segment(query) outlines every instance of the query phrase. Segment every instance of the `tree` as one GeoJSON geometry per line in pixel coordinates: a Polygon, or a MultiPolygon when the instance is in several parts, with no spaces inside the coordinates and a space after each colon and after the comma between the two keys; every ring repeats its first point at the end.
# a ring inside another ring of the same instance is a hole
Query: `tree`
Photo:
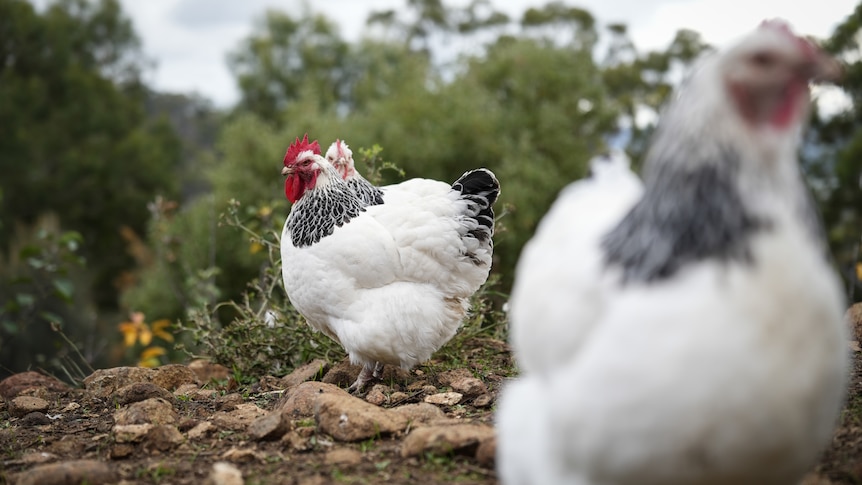
{"type": "MultiPolygon", "coordinates": [[[[86,334],[100,314],[118,309],[115,280],[133,263],[120,232],[125,227],[143,234],[148,216],[146,205],[157,193],[176,194],[177,185],[174,170],[180,158],[180,144],[167,122],[148,120],[144,107],[148,93],[138,77],[145,64],[131,22],[123,15],[117,0],[58,0],[39,13],[25,0],[0,1],[0,98],[0,188],[4,197],[0,209],[0,254],[13,261],[12,244],[43,216],[56,214],[60,230],[76,230],[83,238],[81,253],[88,262],[87,276],[79,278],[82,292],[91,286],[96,312],[89,311],[90,304],[80,306],[77,317],[81,332],[86,334]]],[[[45,318],[18,321],[20,326],[46,323],[45,318]]],[[[0,279],[13,278],[9,273],[2,273],[0,279]]]]}
{"type": "Polygon", "coordinates": [[[818,116],[813,121],[807,149],[803,151],[803,160],[821,206],[832,250],[842,274],[848,283],[850,301],[862,301],[862,249],[862,153],[862,69],[859,40],[862,29],[862,2],[856,8],[835,30],[832,35],[824,44],[825,49],[845,61],[845,74],[840,86],[851,102],[850,108],[828,119],[818,116]]]}

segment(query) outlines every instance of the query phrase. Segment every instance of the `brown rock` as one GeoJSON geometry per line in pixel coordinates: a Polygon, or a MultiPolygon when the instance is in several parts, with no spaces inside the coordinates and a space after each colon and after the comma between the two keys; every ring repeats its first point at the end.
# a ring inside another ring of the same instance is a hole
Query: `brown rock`
{"type": "Polygon", "coordinates": [[[21,458],[21,462],[25,464],[40,464],[49,462],[57,460],[59,457],[55,454],[47,452],[41,451],[27,451],[21,458]]]}
{"type": "Polygon", "coordinates": [[[396,391],[389,395],[389,400],[391,404],[397,404],[410,398],[410,395],[404,392],[396,391]]]}
{"type": "Polygon", "coordinates": [[[430,395],[437,394],[438,390],[435,386],[431,385],[426,385],[421,388],[422,392],[426,395],[430,395]]]}
{"type": "Polygon", "coordinates": [[[370,403],[379,406],[389,401],[387,395],[391,393],[392,390],[388,387],[380,384],[375,384],[366,396],[365,400],[370,403]]]}
{"type": "Polygon", "coordinates": [[[493,397],[489,394],[483,394],[476,397],[473,402],[473,406],[479,408],[483,408],[489,406],[493,401],[493,397]]]}
{"type": "Polygon", "coordinates": [[[267,455],[254,449],[248,448],[238,449],[240,448],[232,448],[222,454],[221,458],[236,463],[246,463],[256,461],[263,461],[266,459],[267,455]]]}
{"type": "Polygon", "coordinates": [[[188,368],[193,372],[194,372],[199,382],[204,383],[208,383],[214,380],[217,381],[225,381],[229,379],[230,375],[230,370],[221,364],[213,363],[204,359],[197,359],[188,364],[188,368]]]}
{"type": "Polygon", "coordinates": [[[140,382],[125,386],[119,389],[116,394],[117,402],[122,405],[143,401],[147,399],[159,397],[168,402],[174,402],[174,396],[165,389],[150,382],[140,382]]]}
{"type": "Polygon", "coordinates": [[[305,436],[304,429],[314,429],[310,428],[300,428],[300,429],[289,432],[282,437],[281,442],[283,445],[295,451],[302,452],[311,450],[313,447],[309,436],[305,436]]]}
{"type": "Polygon", "coordinates": [[[146,435],[145,440],[145,448],[152,450],[157,450],[163,452],[171,450],[186,440],[176,427],[172,425],[159,425],[152,427],[146,435]]]}
{"type": "Polygon", "coordinates": [[[184,396],[195,401],[210,401],[217,393],[217,391],[210,389],[203,389],[195,384],[184,384],[175,390],[172,394],[176,397],[184,396]]]}
{"type": "Polygon", "coordinates": [[[21,426],[27,427],[42,426],[51,424],[51,419],[48,418],[45,413],[39,412],[30,412],[20,419],[17,423],[21,426]]]}
{"type": "Polygon", "coordinates": [[[325,374],[329,368],[329,363],[322,359],[316,359],[297,368],[292,372],[286,376],[282,377],[279,381],[280,388],[287,389],[298,385],[304,382],[312,380],[325,374]]]}
{"type": "Polygon", "coordinates": [[[8,411],[11,416],[16,417],[22,417],[30,413],[35,412],[43,413],[47,411],[49,407],[49,403],[45,400],[37,397],[25,396],[20,396],[12,399],[8,404],[8,411]]]}
{"type": "Polygon", "coordinates": [[[451,386],[453,382],[464,379],[474,377],[471,371],[465,368],[459,368],[444,372],[443,372],[438,375],[437,380],[442,386],[451,386]]]}
{"type": "Polygon", "coordinates": [[[475,455],[477,449],[482,442],[495,436],[493,428],[487,425],[473,424],[458,424],[442,426],[429,426],[414,429],[403,441],[401,452],[402,457],[416,456],[428,452],[443,454],[455,452],[471,455],[475,455]]]}
{"type": "Polygon", "coordinates": [[[40,465],[19,474],[11,482],[20,485],[61,485],[82,483],[95,484],[113,483],[117,479],[109,464],[94,460],[75,460],[54,464],[40,465]]]}
{"type": "Polygon", "coordinates": [[[476,451],[476,460],[481,465],[492,469],[495,467],[496,451],[496,436],[481,441],[476,451]]]}
{"type": "Polygon", "coordinates": [[[215,401],[216,409],[223,411],[230,411],[237,408],[236,407],[241,404],[245,402],[243,398],[239,393],[231,393],[226,395],[218,396],[215,401]]]}
{"type": "Polygon", "coordinates": [[[187,435],[189,439],[197,439],[202,437],[215,430],[217,428],[211,422],[207,421],[203,421],[198,424],[188,431],[187,435]]]}
{"type": "Polygon", "coordinates": [[[213,424],[221,428],[225,428],[237,431],[246,430],[251,423],[256,419],[265,415],[266,411],[258,407],[252,403],[245,403],[237,406],[233,411],[227,412],[221,411],[214,414],[212,420],[213,424]]]}
{"type": "Polygon", "coordinates": [[[0,381],[0,396],[8,400],[17,396],[24,390],[31,389],[42,388],[52,392],[61,392],[69,390],[69,386],[55,378],[32,371],[12,375],[0,381]]]}
{"type": "Polygon", "coordinates": [[[406,428],[408,421],[403,415],[389,412],[353,396],[333,393],[320,395],[315,402],[315,416],[319,429],[340,441],[356,441],[384,434],[400,431],[406,428]]]}
{"type": "Polygon", "coordinates": [[[194,372],[185,365],[177,364],[170,364],[156,368],[152,379],[152,383],[170,391],[174,390],[185,384],[199,384],[197,376],[194,372]]]}
{"type": "Polygon", "coordinates": [[[147,423],[156,424],[175,424],[178,420],[178,416],[170,403],[160,398],[152,398],[139,402],[133,403],[127,407],[121,409],[114,413],[115,424],[123,425],[134,424],[143,424],[147,423]]]}
{"type": "Polygon", "coordinates": [[[445,414],[439,407],[426,403],[417,403],[413,404],[408,404],[389,409],[390,413],[391,412],[400,414],[407,419],[411,426],[415,426],[416,423],[426,423],[435,420],[445,418],[445,414]]]}
{"type": "Polygon", "coordinates": [[[437,405],[449,406],[457,404],[462,400],[463,396],[462,394],[455,392],[446,392],[442,393],[434,394],[424,397],[424,402],[437,405]]]}
{"type": "Polygon", "coordinates": [[[156,372],[152,369],[140,367],[115,367],[117,368],[101,369],[96,371],[84,379],[84,384],[87,390],[91,392],[94,396],[101,398],[109,398],[121,388],[134,383],[143,382],[151,382],[156,372]]]}
{"type": "Polygon", "coordinates": [[[474,377],[466,377],[454,380],[450,384],[454,391],[459,392],[465,396],[470,397],[479,396],[488,392],[487,386],[480,380],[474,377]]]}
{"type": "Polygon", "coordinates": [[[346,387],[352,384],[358,376],[361,369],[361,366],[351,365],[347,359],[331,367],[321,380],[324,383],[332,384],[339,387],[346,387]]]}
{"type": "Polygon", "coordinates": [[[324,458],[324,462],[328,464],[351,466],[359,464],[362,459],[362,454],[356,450],[348,448],[339,448],[327,452],[324,458]]]}
{"type": "Polygon", "coordinates": [[[109,455],[111,459],[121,459],[126,458],[132,455],[135,450],[135,446],[129,444],[123,443],[115,443],[110,449],[109,455]]]}
{"type": "Polygon", "coordinates": [[[142,441],[143,439],[154,426],[151,424],[147,423],[144,424],[115,425],[112,430],[114,436],[114,440],[118,443],[134,443],[142,441]]]}
{"type": "Polygon", "coordinates": [[[279,402],[275,405],[275,409],[293,419],[303,417],[308,417],[314,415],[314,403],[318,396],[325,394],[335,394],[349,396],[347,392],[334,385],[321,382],[312,381],[308,381],[286,390],[279,402]]]}
{"type": "Polygon", "coordinates": [[[291,422],[282,412],[273,412],[260,417],[256,419],[250,424],[247,432],[250,438],[257,441],[268,440],[275,440],[281,438],[284,434],[290,430],[291,422]]]}

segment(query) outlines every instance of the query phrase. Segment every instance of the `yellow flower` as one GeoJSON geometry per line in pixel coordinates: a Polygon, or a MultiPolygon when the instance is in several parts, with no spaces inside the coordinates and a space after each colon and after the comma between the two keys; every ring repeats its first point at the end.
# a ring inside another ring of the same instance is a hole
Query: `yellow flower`
{"type": "Polygon", "coordinates": [[[262,206],[258,211],[258,215],[261,217],[265,217],[269,216],[272,212],[272,207],[268,206],[262,206]]]}
{"type": "Polygon", "coordinates": [[[250,246],[250,254],[256,254],[265,248],[264,247],[264,246],[258,242],[257,241],[253,241],[250,246]]]}
{"type": "Polygon", "coordinates": [[[130,320],[119,324],[118,327],[124,338],[124,344],[126,347],[130,347],[134,345],[136,341],[140,340],[143,345],[148,345],[152,337],[152,335],[147,325],[144,321],[144,314],[141,312],[132,312],[130,320]]]}
{"type": "Polygon", "coordinates": [[[856,264],[856,273],[857,281],[862,281],[862,262],[860,262],[856,264]]]}
{"type": "Polygon", "coordinates": [[[152,346],[154,347],[149,347],[143,350],[141,354],[138,366],[143,367],[150,367],[150,368],[159,366],[161,362],[159,361],[158,357],[166,354],[166,350],[164,348],[157,346],[152,346]]]}
{"type": "Polygon", "coordinates": [[[166,331],[167,328],[170,327],[171,323],[168,319],[162,319],[156,321],[151,324],[151,330],[153,335],[167,342],[173,342],[174,338],[172,334],[166,331]]]}

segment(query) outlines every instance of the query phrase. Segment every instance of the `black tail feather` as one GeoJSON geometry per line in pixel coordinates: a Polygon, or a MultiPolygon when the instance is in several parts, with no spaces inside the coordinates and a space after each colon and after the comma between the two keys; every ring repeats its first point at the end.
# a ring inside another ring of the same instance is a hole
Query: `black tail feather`
{"type": "Polygon", "coordinates": [[[461,193],[461,197],[475,203],[475,212],[470,214],[478,223],[478,228],[470,233],[482,242],[492,238],[494,231],[494,213],[492,207],[500,194],[500,185],[493,172],[484,168],[479,168],[465,173],[453,183],[452,188],[461,193]]]}

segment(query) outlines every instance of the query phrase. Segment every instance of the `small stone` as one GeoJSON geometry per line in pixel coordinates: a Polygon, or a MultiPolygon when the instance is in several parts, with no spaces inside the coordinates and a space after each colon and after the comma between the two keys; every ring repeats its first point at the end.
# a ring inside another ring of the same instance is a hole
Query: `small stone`
{"type": "Polygon", "coordinates": [[[397,391],[390,394],[389,399],[391,404],[399,403],[410,398],[410,395],[404,392],[397,391]]]}
{"type": "Polygon", "coordinates": [[[130,404],[129,406],[114,413],[114,417],[115,423],[120,425],[149,423],[154,424],[175,424],[178,420],[178,416],[170,403],[160,398],[151,398],[143,401],[130,404]]]}
{"type": "Polygon", "coordinates": [[[187,435],[189,439],[198,439],[202,437],[216,429],[212,422],[207,421],[203,421],[198,424],[188,431],[187,435]]]}
{"type": "Polygon", "coordinates": [[[483,441],[491,439],[495,436],[493,428],[487,425],[471,424],[458,424],[454,425],[431,426],[416,428],[405,438],[402,444],[401,455],[405,458],[412,456],[417,456],[427,452],[442,454],[454,452],[461,452],[470,455],[475,455],[476,450],[483,441]]]}
{"type": "Polygon", "coordinates": [[[133,445],[125,443],[117,443],[112,446],[110,450],[110,459],[121,459],[126,458],[130,456],[134,453],[135,449],[133,445]]]}
{"type": "MultiPolygon", "coordinates": [[[[425,380],[418,380],[411,383],[406,387],[407,391],[417,391],[422,390],[424,386],[429,385],[429,383],[425,380]]],[[[435,387],[435,391],[436,393],[436,389],[435,387]]]]}
{"type": "Polygon", "coordinates": [[[216,409],[223,411],[230,411],[236,409],[236,407],[244,402],[242,396],[238,393],[232,393],[217,397],[215,402],[216,406],[216,409]]]}
{"type": "Polygon", "coordinates": [[[95,460],[74,460],[53,464],[39,465],[29,470],[23,471],[9,482],[21,485],[35,485],[83,483],[98,484],[112,483],[116,481],[116,477],[110,466],[106,463],[95,460]]]}
{"type": "Polygon", "coordinates": [[[21,458],[21,462],[25,464],[39,464],[54,461],[59,458],[56,454],[40,451],[29,451],[24,454],[21,458]]]}
{"type": "Polygon", "coordinates": [[[115,442],[120,443],[134,443],[142,441],[143,439],[153,427],[153,425],[148,423],[145,424],[115,425],[112,430],[115,442]]]}
{"type": "Polygon", "coordinates": [[[473,374],[470,370],[463,368],[455,369],[449,371],[443,372],[438,375],[437,380],[442,386],[451,386],[453,382],[454,382],[468,378],[473,378],[473,374]]]}
{"type": "Polygon", "coordinates": [[[0,381],[0,396],[8,400],[17,396],[26,390],[40,388],[52,392],[63,392],[69,390],[69,386],[54,377],[48,376],[32,371],[25,372],[14,374],[0,381]]]}
{"type": "Polygon", "coordinates": [[[49,404],[46,400],[37,397],[25,396],[19,396],[9,401],[8,408],[9,414],[14,417],[22,417],[30,413],[35,412],[44,413],[48,410],[49,404]]]}
{"type": "Polygon", "coordinates": [[[264,461],[266,458],[266,454],[249,448],[240,449],[238,448],[232,448],[222,454],[221,458],[236,463],[247,463],[255,461],[264,461]]]}
{"type": "Polygon", "coordinates": [[[163,399],[168,402],[172,402],[174,398],[172,394],[163,388],[149,382],[142,382],[138,383],[134,383],[119,389],[116,394],[117,402],[122,405],[143,401],[147,399],[158,397],[163,399]]]}
{"type": "Polygon", "coordinates": [[[256,441],[273,440],[281,438],[290,428],[290,422],[283,413],[277,412],[273,412],[260,417],[256,419],[250,424],[247,432],[250,438],[256,441]]]}
{"type": "Polygon", "coordinates": [[[150,368],[136,367],[115,367],[117,368],[101,369],[97,370],[87,377],[83,381],[87,390],[91,392],[95,397],[104,398],[112,397],[119,389],[128,385],[139,382],[152,382],[154,376],[156,371],[150,368]]]}
{"type": "Polygon", "coordinates": [[[327,452],[324,458],[325,463],[333,465],[343,465],[350,466],[359,464],[362,459],[362,454],[356,450],[348,448],[339,448],[327,452]]]}
{"type": "Polygon", "coordinates": [[[452,381],[450,385],[456,391],[468,397],[478,396],[487,393],[487,386],[480,380],[474,377],[465,377],[452,381]]]}
{"type": "Polygon", "coordinates": [[[383,404],[388,402],[387,391],[391,392],[391,389],[385,386],[378,384],[373,386],[366,396],[365,400],[368,402],[377,406],[381,406],[383,404]]]}
{"type": "Polygon", "coordinates": [[[145,440],[145,448],[152,450],[157,450],[163,452],[171,450],[186,440],[176,427],[171,425],[159,425],[152,427],[146,435],[145,440]]]}
{"type": "Polygon", "coordinates": [[[449,406],[454,405],[458,403],[462,400],[463,396],[462,394],[455,392],[445,392],[443,393],[433,394],[425,397],[424,400],[427,403],[438,405],[449,406]]]}
{"type": "Polygon", "coordinates": [[[208,485],[243,485],[244,482],[241,471],[232,464],[225,462],[215,462],[208,478],[208,485]]]}
{"type": "Polygon", "coordinates": [[[355,365],[351,365],[347,359],[346,359],[341,362],[331,367],[321,380],[324,383],[331,384],[340,387],[346,387],[352,384],[356,380],[362,367],[355,365]]]}
{"type": "Polygon", "coordinates": [[[315,404],[315,416],[319,429],[340,441],[356,441],[369,438],[380,434],[393,433],[405,429],[408,423],[405,417],[397,413],[391,413],[386,410],[373,405],[353,396],[336,394],[323,394],[318,397],[315,404]]]}
{"type": "Polygon", "coordinates": [[[185,365],[177,364],[170,364],[156,368],[152,379],[152,383],[169,391],[173,391],[181,386],[185,384],[198,384],[197,374],[185,365]]]}
{"type": "Polygon", "coordinates": [[[312,380],[325,374],[329,368],[328,362],[322,359],[316,359],[297,368],[292,372],[286,376],[282,377],[279,381],[279,386],[283,389],[287,389],[298,385],[304,382],[312,380]]]}
{"type": "Polygon", "coordinates": [[[301,428],[300,429],[292,431],[284,435],[281,440],[282,444],[291,449],[298,452],[302,452],[310,450],[313,448],[309,436],[305,436],[303,430],[310,429],[313,431],[313,428],[301,428]]]}
{"type": "Polygon", "coordinates": [[[445,418],[445,413],[437,406],[427,403],[417,403],[413,404],[408,404],[389,409],[392,412],[400,414],[404,417],[413,425],[417,423],[426,423],[438,419],[445,418]]]}
{"type": "Polygon", "coordinates": [[[199,382],[204,383],[209,383],[212,381],[225,381],[229,379],[230,375],[230,370],[221,364],[213,363],[204,359],[197,359],[188,364],[188,368],[193,372],[194,372],[199,382]]]}
{"type": "Polygon", "coordinates": [[[27,427],[42,426],[51,424],[52,421],[42,412],[35,411],[29,413],[22,417],[18,423],[19,425],[27,427]]]}
{"type": "Polygon", "coordinates": [[[488,406],[494,401],[491,395],[486,393],[481,395],[477,396],[472,403],[474,407],[483,408],[488,406]]]}
{"type": "Polygon", "coordinates": [[[69,402],[61,411],[61,413],[71,413],[81,408],[81,405],[76,402],[69,402]]]}
{"type": "Polygon", "coordinates": [[[421,388],[422,392],[426,395],[431,395],[435,394],[439,391],[438,390],[435,386],[431,385],[426,385],[421,388]]]}
{"type": "Polygon", "coordinates": [[[314,415],[314,402],[321,394],[336,394],[346,396],[351,396],[347,392],[334,385],[321,382],[309,381],[300,384],[290,389],[286,390],[282,397],[275,406],[275,409],[285,414],[292,419],[303,417],[308,417],[314,415]]]}
{"type": "Polygon", "coordinates": [[[487,468],[493,469],[495,467],[496,451],[496,437],[491,437],[480,442],[480,443],[476,451],[476,459],[479,464],[487,468]]]}
{"type": "Polygon", "coordinates": [[[245,430],[256,419],[266,414],[266,411],[258,407],[252,403],[245,403],[237,406],[233,411],[227,412],[221,411],[214,414],[212,420],[215,425],[221,428],[225,428],[237,431],[245,430]]]}

